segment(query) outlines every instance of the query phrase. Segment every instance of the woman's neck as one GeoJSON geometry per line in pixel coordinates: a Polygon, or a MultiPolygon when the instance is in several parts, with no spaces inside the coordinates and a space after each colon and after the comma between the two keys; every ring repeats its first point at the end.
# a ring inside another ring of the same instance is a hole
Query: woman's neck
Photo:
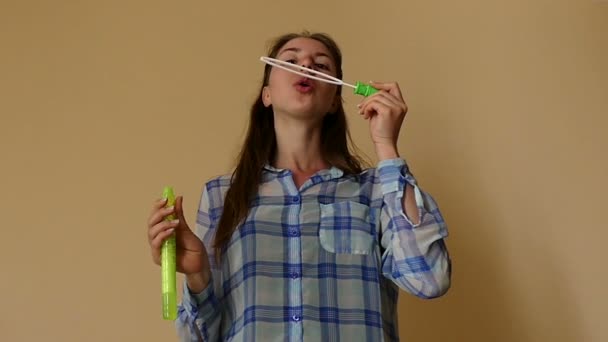
{"type": "Polygon", "coordinates": [[[321,122],[317,123],[308,123],[300,121],[275,119],[275,131],[277,143],[277,151],[273,166],[283,169],[288,169],[295,173],[311,175],[320,170],[328,167],[327,161],[325,161],[321,152],[321,122]]]}

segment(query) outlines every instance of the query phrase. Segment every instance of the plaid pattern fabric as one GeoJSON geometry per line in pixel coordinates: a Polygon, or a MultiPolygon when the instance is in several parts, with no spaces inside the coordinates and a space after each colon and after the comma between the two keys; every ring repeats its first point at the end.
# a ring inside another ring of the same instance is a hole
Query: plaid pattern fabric
{"type": "Polygon", "coordinates": [[[230,176],[218,177],[207,182],[202,192],[197,218],[196,232],[207,248],[212,266],[212,282],[202,293],[191,293],[185,285],[176,326],[182,341],[399,341],[396,306],[399,288],[421,298],[440,297],[450,286],[451,263],[444,240],[447,235],[446,225],[433,198],[419,188],[415,179],[402,158],[380,161],[377,168],[368,169],[357,175],[345,175],[337,168],[319,171],[297,190],[289,171],[266,166],[261,184],[248,216],[232,237],[220,264],[216,264],[211,245],[222,211],[224,197],[230,182],[230,176]],[[409,182],[414,188],[420,223],[415,225],[406,216],[403,209],[404,188],[409,182]]]}

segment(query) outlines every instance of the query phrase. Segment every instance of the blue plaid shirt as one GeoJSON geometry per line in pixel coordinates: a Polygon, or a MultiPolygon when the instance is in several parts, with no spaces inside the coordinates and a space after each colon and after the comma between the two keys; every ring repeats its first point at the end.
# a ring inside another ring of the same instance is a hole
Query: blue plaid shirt
{"type": "Polygon", "coordinates": [[[317,172],[298,189],[294,184],[290,171],[266,166],[257,196],[246,219],[232,237],[219,265],[214,262],[212,243],[230,180],[229,176],[218,177],[207,182],[202,192],[195,231],[207,248],[212,266],[212,279],[209,286],[200,293],[191,293],[185,284],[176,325],[182,341],[399,341],[396,308],[399,288],[421,298],[431,298],[443,295],[450,287],[451,263],[444,239],[447,235],[446,225],[433,198],[419,188],[415,179],[402,158],[380,161],[377,168],[368,169],[357,175],[346,175],[335,167],[317,172]],[[419,213],[419,224],[413,224],[403,210],[403,199],[406,182],[413,186],[419,213]]]}

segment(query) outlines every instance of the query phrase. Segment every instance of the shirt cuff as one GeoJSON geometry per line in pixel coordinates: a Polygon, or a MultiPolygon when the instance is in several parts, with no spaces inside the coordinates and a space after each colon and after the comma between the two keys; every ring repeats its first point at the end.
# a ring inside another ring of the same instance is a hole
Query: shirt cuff
{"type": "Polygon", "coordinates": [[[398,193],[397,197],[402,197],[406,182],[406,175],[408,171],[408,167],[406,161],[400,158],[396,158],[392,159],[386,159],[379,162],[377,167],[383,196],[386,195],[397,192],[398,193]]]}
{"type": "Polygon", "coordinates": [[[219,305],[219,303],[215,294],[212,280],[210,280],[206,288],[201,293],[194,293],[190,291],[185,280],[184,281],[183,301],[184,307],[189,316],[195,319],[199,318],[205,321],[213,317],[217,310],[219,305]]]}
{"type": "Polygon", "coordinates": [[[412,228],[420,225],[425,213],[424,202],[422,194],[413,175],[409,172],[409,168],[405,160],[400,158],[383,160],[378,163],[378,169],[382,193],[385,200],[394,213],[405,218],[412,228]],[[405,195],[405,188],[406,184],[411,185],[414,190],[415,202],[418,209],[419,223],[415,224],[409,219],[405,212],[403,205],[403,198],[405,195]]]}

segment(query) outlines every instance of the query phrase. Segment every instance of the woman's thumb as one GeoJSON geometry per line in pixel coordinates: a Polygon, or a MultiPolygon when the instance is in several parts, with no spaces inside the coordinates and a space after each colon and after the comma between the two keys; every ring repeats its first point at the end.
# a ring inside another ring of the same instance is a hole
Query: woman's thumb
{"type": "Polygon", "coordinates": [[[178,218],[182,224],[186,224],[184,215],[183,210],[183,198],[182,196],[178,196],[176,197],[175,210],[178,218]]]}

